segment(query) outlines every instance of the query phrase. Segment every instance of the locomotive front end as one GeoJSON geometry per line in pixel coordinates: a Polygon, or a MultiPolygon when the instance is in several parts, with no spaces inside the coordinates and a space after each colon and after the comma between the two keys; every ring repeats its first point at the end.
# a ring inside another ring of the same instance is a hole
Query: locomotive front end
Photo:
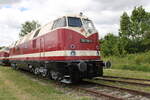
{"type": "Polygon", "coordinates": [[[82,16],[68,16],[66,17],[67,23],[67,28],[64,29],[63,39],[64,43],[64,50],[66,50],[66,54],[65,59],[68,72],[67,78],[69,79],[68,76],[68,74],[72,81],[78,81],[84,78],[91,78],[101,76],[103,75],[103,66],[105,65],[100,56],[99,41],[98,33],[94,26],[92,21],[86,17],[82,16]]]}

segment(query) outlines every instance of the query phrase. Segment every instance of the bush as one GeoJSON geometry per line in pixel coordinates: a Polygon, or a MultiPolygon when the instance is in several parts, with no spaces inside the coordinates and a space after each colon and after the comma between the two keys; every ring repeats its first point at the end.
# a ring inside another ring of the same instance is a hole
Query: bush
{"type": "Polygon", "coordinates": [[[131,70],[135,70],[139,71],[150,72],[150,50],[149,52],[136,54],[129,54],[124,57],[119,57],[113,56],[105,58],[106,62],[107,60],[111,61],[112,65],[113,70],[114,69],[118,69],[131,70]]]}
{"type": "Polygon", "coordinates": [[[135,70],[139,71],[150,72],[150,67],[149,67],[145,65],[123,65],[121,69],[130,70],[135,70]]]}

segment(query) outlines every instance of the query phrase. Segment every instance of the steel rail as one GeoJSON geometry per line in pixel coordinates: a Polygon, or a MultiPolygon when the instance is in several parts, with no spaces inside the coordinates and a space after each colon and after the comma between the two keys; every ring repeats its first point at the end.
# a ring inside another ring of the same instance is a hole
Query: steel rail
{"type": "Polygon", "coordinates": [[[109,85],[97,83],[98,82],[85,81],[84,82],[95,85],[100,86],[111,88],[120,90],[125,91],[139,95],[140,95],[150,98],[150,93],[148,92],[141,91],[127,88],[124,88],[116,86],[109,85]]]}
{"type": "Polygon", "coordinates": [[[98,80],[100,80],[112,82],[117,82],[130,84],[136,85],[149,86],[150,86],[150,84],[145,83],[135,82],[128,81],[120,80],[108,79],[102,78],[98,78],[98,80]]]}
{"type": "Polygon", "coordinates": [[[122,77],[114,76],[102,76],[105,78],[113,78],[126,79],[133,80],[146,81],[150,81],[150,79],[146,79],[136,78],[122,77]]]}
{"type": "Polygon", "coordinates": [[[79,87],[75,87],[76,89],[81,90],[82,90],[89,93],[98,97],[102,97],[103,96],[109,98],[111,100],[125,100],[123,98],[111,95],[107,93],[105,93],[91,89],[89,89],[81,87],[77,86],[79,87]]]}

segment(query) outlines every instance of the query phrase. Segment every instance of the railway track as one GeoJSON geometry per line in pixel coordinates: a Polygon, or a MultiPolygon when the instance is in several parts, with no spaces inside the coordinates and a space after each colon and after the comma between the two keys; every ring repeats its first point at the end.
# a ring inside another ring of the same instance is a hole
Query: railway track
{"type": "Polygon", "coordinates": [[[116,82],[129,84],[136,85],[146,86],[150,86],[150,84],[146,83],[135,82],[131,81],[119,80],[110,79],[104,78],[96,78],[99,80],[112,82],[116,82]]]}
{"type": "MultiPolygon", "coordinates": [[[[57,86],[61,86],[64,87],[64,86],[65,85],[65,87],[73,88],[71,89],[79,91],[78,90],[84,91],[93,96],[100,98],[100,100],[105,100],[106,99],[107,100],[125,100],[120,97],[111,95],[107,93],[102,93],[104,92],[97,91],[93,89],[90,89],[79,86],[79,84],[75,85],[74,84],[72,85],[73,84],[70,85],[62,84],[64,83],[55,82],[53,83],[57,86]],[[104,99],[102,98],[106,98],[104,99]]],[[[34,79],[36,76],[32,74],[29,72],[22,70],[19,71],[24,72],[24,74],[26,74],[32,76],[34,79]]],[[[45,78],[38,76],[40,77],[37,77],[38,79],[47,80],[45,81],[49,80],[49,78],[45,78]]],[[[85,83],[87,84],[88,84],[90,83],[85,83]]],[[[86,82],[82,82],[84,83],[86,82]]]]}
{"type": "Polygon", "coordinates": [[[93,89],[89,89],[81,87],[75,87],[76,89],[85,91],[86,92],[90,93],[90,94],[98,97],[102,97],[103,96],[112,100],[125,100],[123,98],[116,96],[114,96],[110,94],[101,92],[93,89]]]}
{"type": "MultiPolygon", "coordinates": [[[[131,100],[129,99],[134,100],[150,100],[150,93],[136,90],[125,88],[114,86],[103,84],[98,83],[94,82],[87,81],[83,81],[81,84],[80,86],[80,84],[72,85],[65,85],[65,87],[69,87],[73,89],[71,90],[79,90],[84,91],[92,96],[94,96],[98,98],[98,100],[131,100]],[[105,89],[101,89],[102,88],[106,88],[105,89]],[[99,89],[97,88],[101,88],[99,89]],[[91,86],[88,86],[89,85],[91,86]]],[[[58,86],[64,85],[64,84],[56,82],[57,83],[53,83],[56,84],[58,86]]],[[[38,77],[40,78],[38,79],[42,78],[44,80],[50,80],[47,78],[38,77]]],[[[29,73],[27,73],[25,74],[29,74],[33,76],[35,76],[29,73]]]]}
{"type": "Polygon", "coordinates": [[[139,100],[137,99],[141,100],[139,99],[148,100],[150,99],[150,93],[136,90],[125,88],[120,87],[116,86],[109,85],[103,84],[98,83],[89,81],[83,81],[87,84],[95,85],[97,87],[102,87],[109,88],[106,90],[111,90],[109,89],[113,90],[111,92],[109,91],[103,91],[103,89],[98,90],[96,89],[92,89],[84,88],[84,86],[82,87],[76,87],[79,89],[87,92],[91,94],[94,94],[96,96],[104,96],[111,99],[118,100],[128,100],[126,99],[131,100],[129,99],[134,100],[139,100]],[[122,96],[118,96],[119,92],[121,95],[122,96]],[[126,94],[121,94],[124,93],[127,92],[126,94]]]}
{"type": "Polygon", "coordinates": [[[137,78],[133,78],[123,77],[111,76],[102,76],[105,78],[112,78],[121,79],[134,80],[142,81],[146,81],[150,82],[150,79],[145,79],[137,78]]]}

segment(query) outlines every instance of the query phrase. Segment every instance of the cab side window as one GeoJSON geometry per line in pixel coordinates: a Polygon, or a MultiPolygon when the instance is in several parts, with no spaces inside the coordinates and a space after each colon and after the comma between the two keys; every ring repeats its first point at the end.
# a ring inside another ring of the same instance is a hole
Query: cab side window
{"type": "Polygon", "coordinates": [[[40,29],[38,29],[35,33],[33,37],[37,37],[39,33],[40,29]]]}
{"type": "Polygon", "coordinates": [[[64,17],[62,18],[60,18],[54,21],[52,29],[54,29],[60,27],[65,27],[66,25],[66,18],[64,17]]]}

